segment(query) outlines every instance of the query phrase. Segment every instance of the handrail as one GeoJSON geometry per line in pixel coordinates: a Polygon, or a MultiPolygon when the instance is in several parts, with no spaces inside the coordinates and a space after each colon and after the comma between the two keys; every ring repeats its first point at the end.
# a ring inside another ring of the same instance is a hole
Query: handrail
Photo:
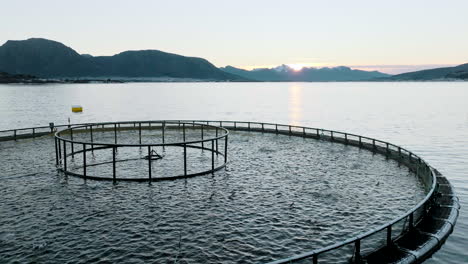
{"type": "Polygon", "coordinates": [[[69,125],[66,129],[55,132],[55,146],[56,162],[57,168],[66,174],[81,177],[86,179],[105,180],[111,180],[115,183],[117,180],[130,181],[144,181],[169,180],[192,177],[212,173],[225,167],[227,162],[228,140],[229,131],[225,128],[206,124],[201,124],[193,122],[166,120],[159,121],[142,121],[108,122],[98,123],[69,125]],[[127,160],[117,160],[117,149],[127,147],[145,147],[148,151],[148,155],[143,158],[148,160],[148,177],[137,177],[125,178],[117,177],[116,163],[122,161],[129,161],[127,160]],[[162,156],[152,154],[151,148],[159,146],[164,147],[175,146],[180,147],[183,151],[183,174],[170,176],[166,175],[154,178],[152,171],[152,160],[163,158],[162,156]],[[96,165],[87,165],[86,152],[92,152],[103,149],[112,149],[112,168],[112,178],[87,174],[87,167],[96,165]],[[189,172],[187,161],[187,148],[206,150],[211,152],[211,169],[205,169],[201,171],[193,172],[189,172]],[[138,134],[139,144],[118,143],[118,136],[117,131],[122,130],[139,130],[138,134]],[[161,137],[162,143],[142,143],[142,129],[161,129],[161,137]],[[78,154],[83,154],[82,164],[82,173],[75,172],[67,169],[67,157],[73,157],[78,154]],[[94,131],[113,131],[114,135],[114,143],[108,142],[96,142],[93,138],[93,127],[95,127],[94,131]],[[175,142],[165,142],[165,132],[167,128],[172,129],[175,127],[183,131],[183,140],[175,142]],[[186,129],[200,129],[200,139],[187,141],[186,138],[186,129]],[[85,133],[90,136],[90,141],[77,140],[73,138],[73,131],[81,133],[85,133]],[[218,142],[220,138],[224,143],[224,152],[218,151],[218,142]],[[215,165],[215,155],[224,157],[221,164],[215,165]],[[67,153],[67,143],[70,145],[72,151],[67,153]],[[75,146],[81,146],[82,150],[75,151],[75,146]],[[207,142],[211,142],[211,148],[205,146],[207,142]],[[104,128],[105,125],[113,125],[113,128],[104,128]],[[64,138],[65,134],[70,135],[70,138],[64,138]],[[207,136],[205,131],[211,131],[207,136]],[[152,124],[158,125],[151,127],[152,124]],[[215,136],[212,134],[216,131],[215,136]]]}
{"type": "Polygon", "coordinates": [[[115,122],[97,123],[82,125],[72,125],[68,128],[64,130],[58,131],[54,134],[57,138],[63,141],[76,144],[97,145],[101,146],[118,147],[128,147],[151,146],[180,146],[184,144],[193,144],[205,142],[209,142],[215,140],[223,138],[229,134],[228,130],[222,127],[218,127],[199,123],[178,122],[170,121],[135,121],[133,122],[115,122]],[[60,135],[61,133],[65,133],[74,129],[85,128],[87,129],[89,126],[105,124],[139,124],[138,123],[145,124],[149,123],[153,124],[157,123],[158,124],[173,124],[198,125],[207,126],[213,129],[220,129],[226,133],[217,136],[208,138],[200,140],[188,141],[169,143],[143,144],[123,144],[117,143],[99,142],[79,141],[65,138],[60,135]]]}

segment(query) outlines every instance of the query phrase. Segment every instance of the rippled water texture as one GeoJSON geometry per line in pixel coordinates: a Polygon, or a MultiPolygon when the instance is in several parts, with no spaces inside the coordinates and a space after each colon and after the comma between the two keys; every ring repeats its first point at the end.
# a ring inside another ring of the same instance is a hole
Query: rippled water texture
{"type": "MultiPolygon", "coordinates": [[[[244,120],[294,124],[340,130],[382,139],[405,147],[415,152],[441,171],[454,185],[462,205],[457,225],[445,245],[426,263],[464,263],[468,257],[466,238],[468,234],[468,185],[468,83],[420,82],[400,83],[175,83],[56,85],[31,86],[17,85],[0,85],[0,129],[45,125],[51,122],[64,124],[70,116],[72,122],[135,120],[181,119],[244,120]],[[84,108],[84,114],[73,115],[70,110],[71,104],[81,104],[84,108]]],[[[34,182],[30,176],[16,178],[16,164],[4,161],[17,158],[11,156],[2,158],[2,188],[11,188],[8,184],[13,181],[17,190],[9,190],[22,200],[10,214],[16,214],[16,218],[35,218],[36,224],[26,228],[31,232],[16,232],[2,224],[1,242],[12,243],[25,252],[25,258],[39,255],[38,251],[46,252],[57,243],[62,250],[56,256],[78,257],[70,252],[76,249],[82,249],[83,258],[90,258],[87,254],[95,244],[117,245],[116,237],[131,236],[130,228],[141,228],[137,238],[126,238],[126,252],[116,253],[109,249],[100,251],[102,258],[114,259],[115,255],[131,257],[129,250],[134,248],[141,252],[145,251],[145,246],[129,246],[131,240],[149,241],[153,235],[147,230],[150,222],[158,231],[160,220],[171,215],[171,211],[159,213],[157,219],[140,219],[135,223],[133,211],[138,210],[149,216],[162,209],[141,206],[150,204],[149,199],[160,200],[158,185],[154,185],[150,188],[144,185],[132,184],[125,188],[93,183],[84,184],[77,180],[64,181],[60,175],[38,174],[34,182]],[[40,226],[60,231],[61,226],[74,226],[64,233],[71,237],[78,232],[89,243],[85,244],[74,240],[54,242],[54,231],[44,232],[40,226]],[[128,212],[118,215],[121,224],[107,226],[86,216],[94,213],[97,219],[106,218],[109,210],[128,212]],[[138,194],[140,203],[123,203],[128,195],[138,194]],[[104,234],[97,235],[86,231],[95,226],[99,226],[104,234]],[[39,210],[35,209],[36,203],[46,204],[48,208],[39,210]],[[65,220],[70,216],[81,214],[80,220],[65,220]],[[24,214],[29,210],[36,210],[37,216],[24,214]],[[54,200],[41,200],[39,193],[54,200]],[[4,180],[14,174],[16,179],[4,180]],[[147,187],[146,191],[141,191],[141,186],[147,187]],[[57,214],[61,217],[43,216],[57,214]]],[[[21,160],[24,165],[48,172],[51,159],[42,165],[34,155],[22,155],[21,160]]],[[[192,179],[198,181],[206,181],[203,187],[210,193],[213,183],[221,185],[221,174],[213,178],[207,177],[192,179]]],[[[3,189],[0,198],[5,201],[7,195],[14,195],[3,189]]],[[[230,247],[242,251],[243,243],[230,247]]],[[[194,186],[188,180],[186,189],[193,190],[194,186]]],[[[177,227],[184,226],[179,219],[174,222],[177,227]]],[[[0,151],[8,150],[8,146],[2,143],[0,151]]],[[[184,192],[187,202],[191,196],[188,192],[184,192]]],[[[286,246],[292,250],[297,250],[291,245],[286,246]]],[[[25,154],[31,147],[24,147],[25,154]]],[[[163,206],[161,202],[152,204],[163,206]]],[[[209,233],[212,229],[202,229],[209,233]]],[[[174,188],[183,188],[176,184],[174,188]]]]}
{"type": "MultiPolygon", "coordinates": [[[[0,156],[3,161],[0,170],[5,172],[0,189],[2,200],[0,207],[2,211],[0,241],[3,261],[30,262],[34,261],[63,263],[67,261],[84,262],[103,260],[132,262],[140,261],[191,263],[257,263],[284,257],[325,246],[382,224],[407,210],[425,196],[422,185],[408,169],[371,152],[354,147],[311,139],[259,133],[236,132],[231,134],[229,154],[230,160],[227,169],[208,176],[149,184],[122,182],[115,186],[110,182],[97,182],[68,177],[54,171],[53,140],[49,137],[18,142],[3,142],[0,156]]],[[[119,172],[122,174],[145,173],[147,167],[145,162],[142,167],[119,172]]],[[[169,151],[165,159],[175,154],[169,151]]]]}

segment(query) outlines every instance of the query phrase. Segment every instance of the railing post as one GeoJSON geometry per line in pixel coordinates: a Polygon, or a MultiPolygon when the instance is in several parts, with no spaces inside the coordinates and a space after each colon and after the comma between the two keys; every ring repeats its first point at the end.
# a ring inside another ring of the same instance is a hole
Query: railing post
{"type": "Polygon", "coordinates": [[[63,149],[64,153],[63,157],[64,163],[64,172],[68,171],[67,170],[67,163],[66,148],[66,141],[63,141],[63,149]]]}
{"type": "Polygon", "coordinates": [[[116,180],[116,148],[114,145],[112,148],[113,151],[112,152],[113,160],[112,158],[113,170],[113,181],[115,184],[116,180]]]}
{"type": "Polygon", "coordinates": [[[387,141],[386,146],[386,153],[388,156],[389,152],[389,144],[387,141]]]}
{"type": "Polygon", "coordinates": [[[318,256],[319,255],[315,254],[312,256],[313,262],[313,264],[318,264],[318,256]]]}
{"type": "Polygon", "coordinates": [[[348,144],[348,140],[347,133],[345,133],[345,143],[348,144]]]}
{"type": "Polygon", "coordinates": [[[227,160],[227,156],[228,142],[228,135],[226,135],[225,140],[225,144],[224,157],[224,161],[226,164],[227,160]]]}
{"type": "Polygon", "coordinates": [[[374,138],[373,140],[373,149],[375,150],[376,149],[375,140],[374,138]]]}
{"type": "MultiPolygon", "coordinates": [[[[166,123],[167,122],[163,121],[162,126],[162,143],[165,144],[165,129],[166,123]]],[[[163,144],[163,150],[165,150],[165,146],[163,144]]]]}
{"type": "Polygon", "coordinates": [[[320,138],[319,129],[316,129],[316,134],[318,138],[320,138]]]}
{"type": "Polygon", "coordinates": [[[412,212],[409,216],[409,230],[412,231],[414,227],[414,212],[412,212]]]}
{"type": "Polygon", "coordinates": [[[264,124],[262,122],[261,126],[262,124],[262,132],[264,132],[264,124]]]}
{"type": "Polygon", "coordinates": [[[289,124],[288,128],[289,126],[289,134],[290,136],[292,132],[291,127],[289,124]]]}
{"type": "Polygon", "coordinates": [[[183,123],[183,139],[184,143],[186,140],[186,136],[185,123],[183,123]]]}
{"type": "Polygon", "coordinates": [[[362,138],[363,137],[359,136],[359,146],[362,147],[362,138]]]}
{"type": "Polygon", "coordinates": [[[212,171],[214,171],[215,164],[214,159],[215,144],[214,140],[211,141],[212,145],[211,157],[212,161],[212,171]]]}
{"type": "Polygon", "coordinates": [[[33,139],[35,136],[35,128],[32,128],[33,134],[33,139]]]}
{"type": "Polygon", "coordinates": [[[87,175],[86,166],[86,146],[87,145],[83,144],[83,175],[85,179],[87,175]]]}
{"type": "Polygon", "coordinates": [[[252,123],[248,122],[248,130],[251,131],[251,124],[252,123]]]}
{"type": "Polygon", "coordinates": [[[139,144],[142,144],[142,134],[141,121],[139,124],[139,144]]]}
{"type": "Polygon", "coordinates": [[[114,123],[114,143],[117,144],[117,125],[118,124],[114,123]]]}
{"type": "Polygon", "coordinates": [[[59,139],[57,139],[58,147],[59,161],[59,165],[63,164],[62,163],[62,158],[61,147],[61,143],[59,139]]]}
{"type": "Polygon", "coordinates": [[[149,181],[151,184],[152,178],[152,174],[151,159],[151,150],[150,148],[152,147],[148,146],[148,161],[149,177],[149,181]]]}
{"type": "Polygon", "coordinates": [[[14,130],[14,135],[13,135],[15,142],[17,139],[17,130],[14,130]]]}
{"type": "MultiPolygon", "coordinates": [[[[275,124],[275,131],[277,135],[278,133],[278,126],[279,125],[275,124]]],[[[262,124],[262,126],[263,126],[263,125],[262,124]]]]}
{"type": "Polygon", "coordinates": [[[306,137],[306,131],[304,126],[303,129],[303,137],[306,137]]]}
{"type": "Polygon", "coordinates": [[[238,123],[234,122],[234,127],[235,131],[237,128],[237,124],[238,123]]]}
{"type": "Polygon", "coordinates": [[[184,144],[184,176],[188,175],[187,174],[187,148],[185,142],[184,144]]]}
{"type": "MultiPolygon", "coordinates": [[[[218,150],[218,139],[216,139],[216,154],[218,156],[219,155],[218,150]]],[[[216,138],[218,137],[218,128],[216,127],[215,131],[216,129],[216,138]]]]}
{"type": "MultiPolygon", "coordinates": [[[[93,130],[92,125],[90,125],[90,129],[91,143],[93,143],[94,142],[93,137],[93,130]]],[[[94,152],[94,145],[91,145],[91,151],[94,152]]]]}
{"type": "Polygon", "coordinates": [[[70,131],[71,141],[72,139],[71,146],[71,153],[73,159],[74,157],[74,150],[73,135],[73,128],[71,128],[70,131]]]}
{"type": "Polygon", "coordinates": [[[360,246],[360,240],[356,240],[355,243],[355,262],[353,263],[361,263],[360,246]]]}
{"type": "Polygon", "coordinates": [[[204,137],[204,126],[205,125],[201,124],[201,137],[202,143],[201,141],[202,149],[204,148],[204,141],[203,143],[204,137]]]}
{"type": "Polygon", "coordinates": [[[334,139],[333,131],[329,131],[331,132],[331,140],[335,140],[334,139]]]}
{"type": "Polygon", "coordinates": [[[387,247],[390,247],[392,244],[392,225],[391,225],[387,227],[387,240],[386,238],[387,247]]]}
{"type": "Polygon", "coordinates": [[[55,148],[56,160],[56,166],[60,165],[59,164],[58,152],[57,139],[58,138],[54,137],[55,148]]]}

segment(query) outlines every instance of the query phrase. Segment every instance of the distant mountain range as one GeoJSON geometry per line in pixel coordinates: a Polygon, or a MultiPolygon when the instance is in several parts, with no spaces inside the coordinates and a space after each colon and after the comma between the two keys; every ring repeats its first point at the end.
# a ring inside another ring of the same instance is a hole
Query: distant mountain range
{"type": "Polygon", "coordinates": [[[468,80],[468,63],[465,64],[460,65],[453,67],[448,67],[431,69],[405,73],[391,76],[391,77],[381,79],[384,81],[426,81],[449,80],[468,80]]]}
{"type": "Polygon", "coordinates": [[[368,71],[356,70],[343,66],[328,68],[329,67],[321,68],[308,68],[306,67],[299,70],[296,70],[286,65],[282,65],[274,68],[264,68],[249,70],[245,70],[229,66],[220,69],[228,73],[234,74],[248,79],[260,81],[298,81],[302,82],[325,81],[354,81],[367,80],[385,77],[389,77],[390,75],[376,71],[368,71]]]}
{"type": "Polygon", "coordinates": [[[201,58],[187,57],[155,50],[126,51],[113,56],[102,56],[94,57],[90,55],[80,55],[74,50],[58,42],[39,38],[32,38],[27,40],[17,41],[8,41],[0,47],[0,72],[6,72],[12,74],[28,74],[43,78],[124,78],[152,79],[183,78],[193,80],[238,81],[246,80],[244,78],[222,71],[206,60],[201,58]]]}
{"type": "Polygon", "coordinates": [[[126,51],[112,56],[94,56],[87,54],[81,54],[59,42],[40,38],[31,38],[31,39],[15,41],[9,40],[0,47],[0,83],[23,82],[41,83],[46,82],[60,82],[66,79],[72,79],[65,82],[78,82],[101,81],[109,82],[118,81],[302,81],[306,82],[315,81],[419,81],[442,80],[468,80],[468,64],[451,67],[433,69],[407,73],[392,76],[381,72],[357,70],[345,66],[318,68],[304,68],[296,70],[286,65],[282,65],[274,68],[265,68],[250,70],[241,69],[230,66],[218,68],[205,59],[178,55],[155,50],[126,51]]]}

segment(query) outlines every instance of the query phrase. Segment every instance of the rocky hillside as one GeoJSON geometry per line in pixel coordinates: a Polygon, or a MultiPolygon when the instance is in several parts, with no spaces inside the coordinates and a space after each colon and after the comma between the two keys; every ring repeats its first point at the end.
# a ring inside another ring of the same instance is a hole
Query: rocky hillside
{"type": "Polygon", "coordinates": [[[98,77],[105,78],[160,77],[200,79],[205,80],[239,81],[246,79],[220,70],[205,59],[193,57],[187,57],[155,50],[128,51],[112,56],[103,56],[95,57],[88,55],[80,55],[74,50],[58,42],[39,38],[33,38],[28,40],[16,41],[8,41],[0,47],[0,71],[12,74],[29,74],[44,78],[72,78],[76,77],[91,78],[98,77]]]}

